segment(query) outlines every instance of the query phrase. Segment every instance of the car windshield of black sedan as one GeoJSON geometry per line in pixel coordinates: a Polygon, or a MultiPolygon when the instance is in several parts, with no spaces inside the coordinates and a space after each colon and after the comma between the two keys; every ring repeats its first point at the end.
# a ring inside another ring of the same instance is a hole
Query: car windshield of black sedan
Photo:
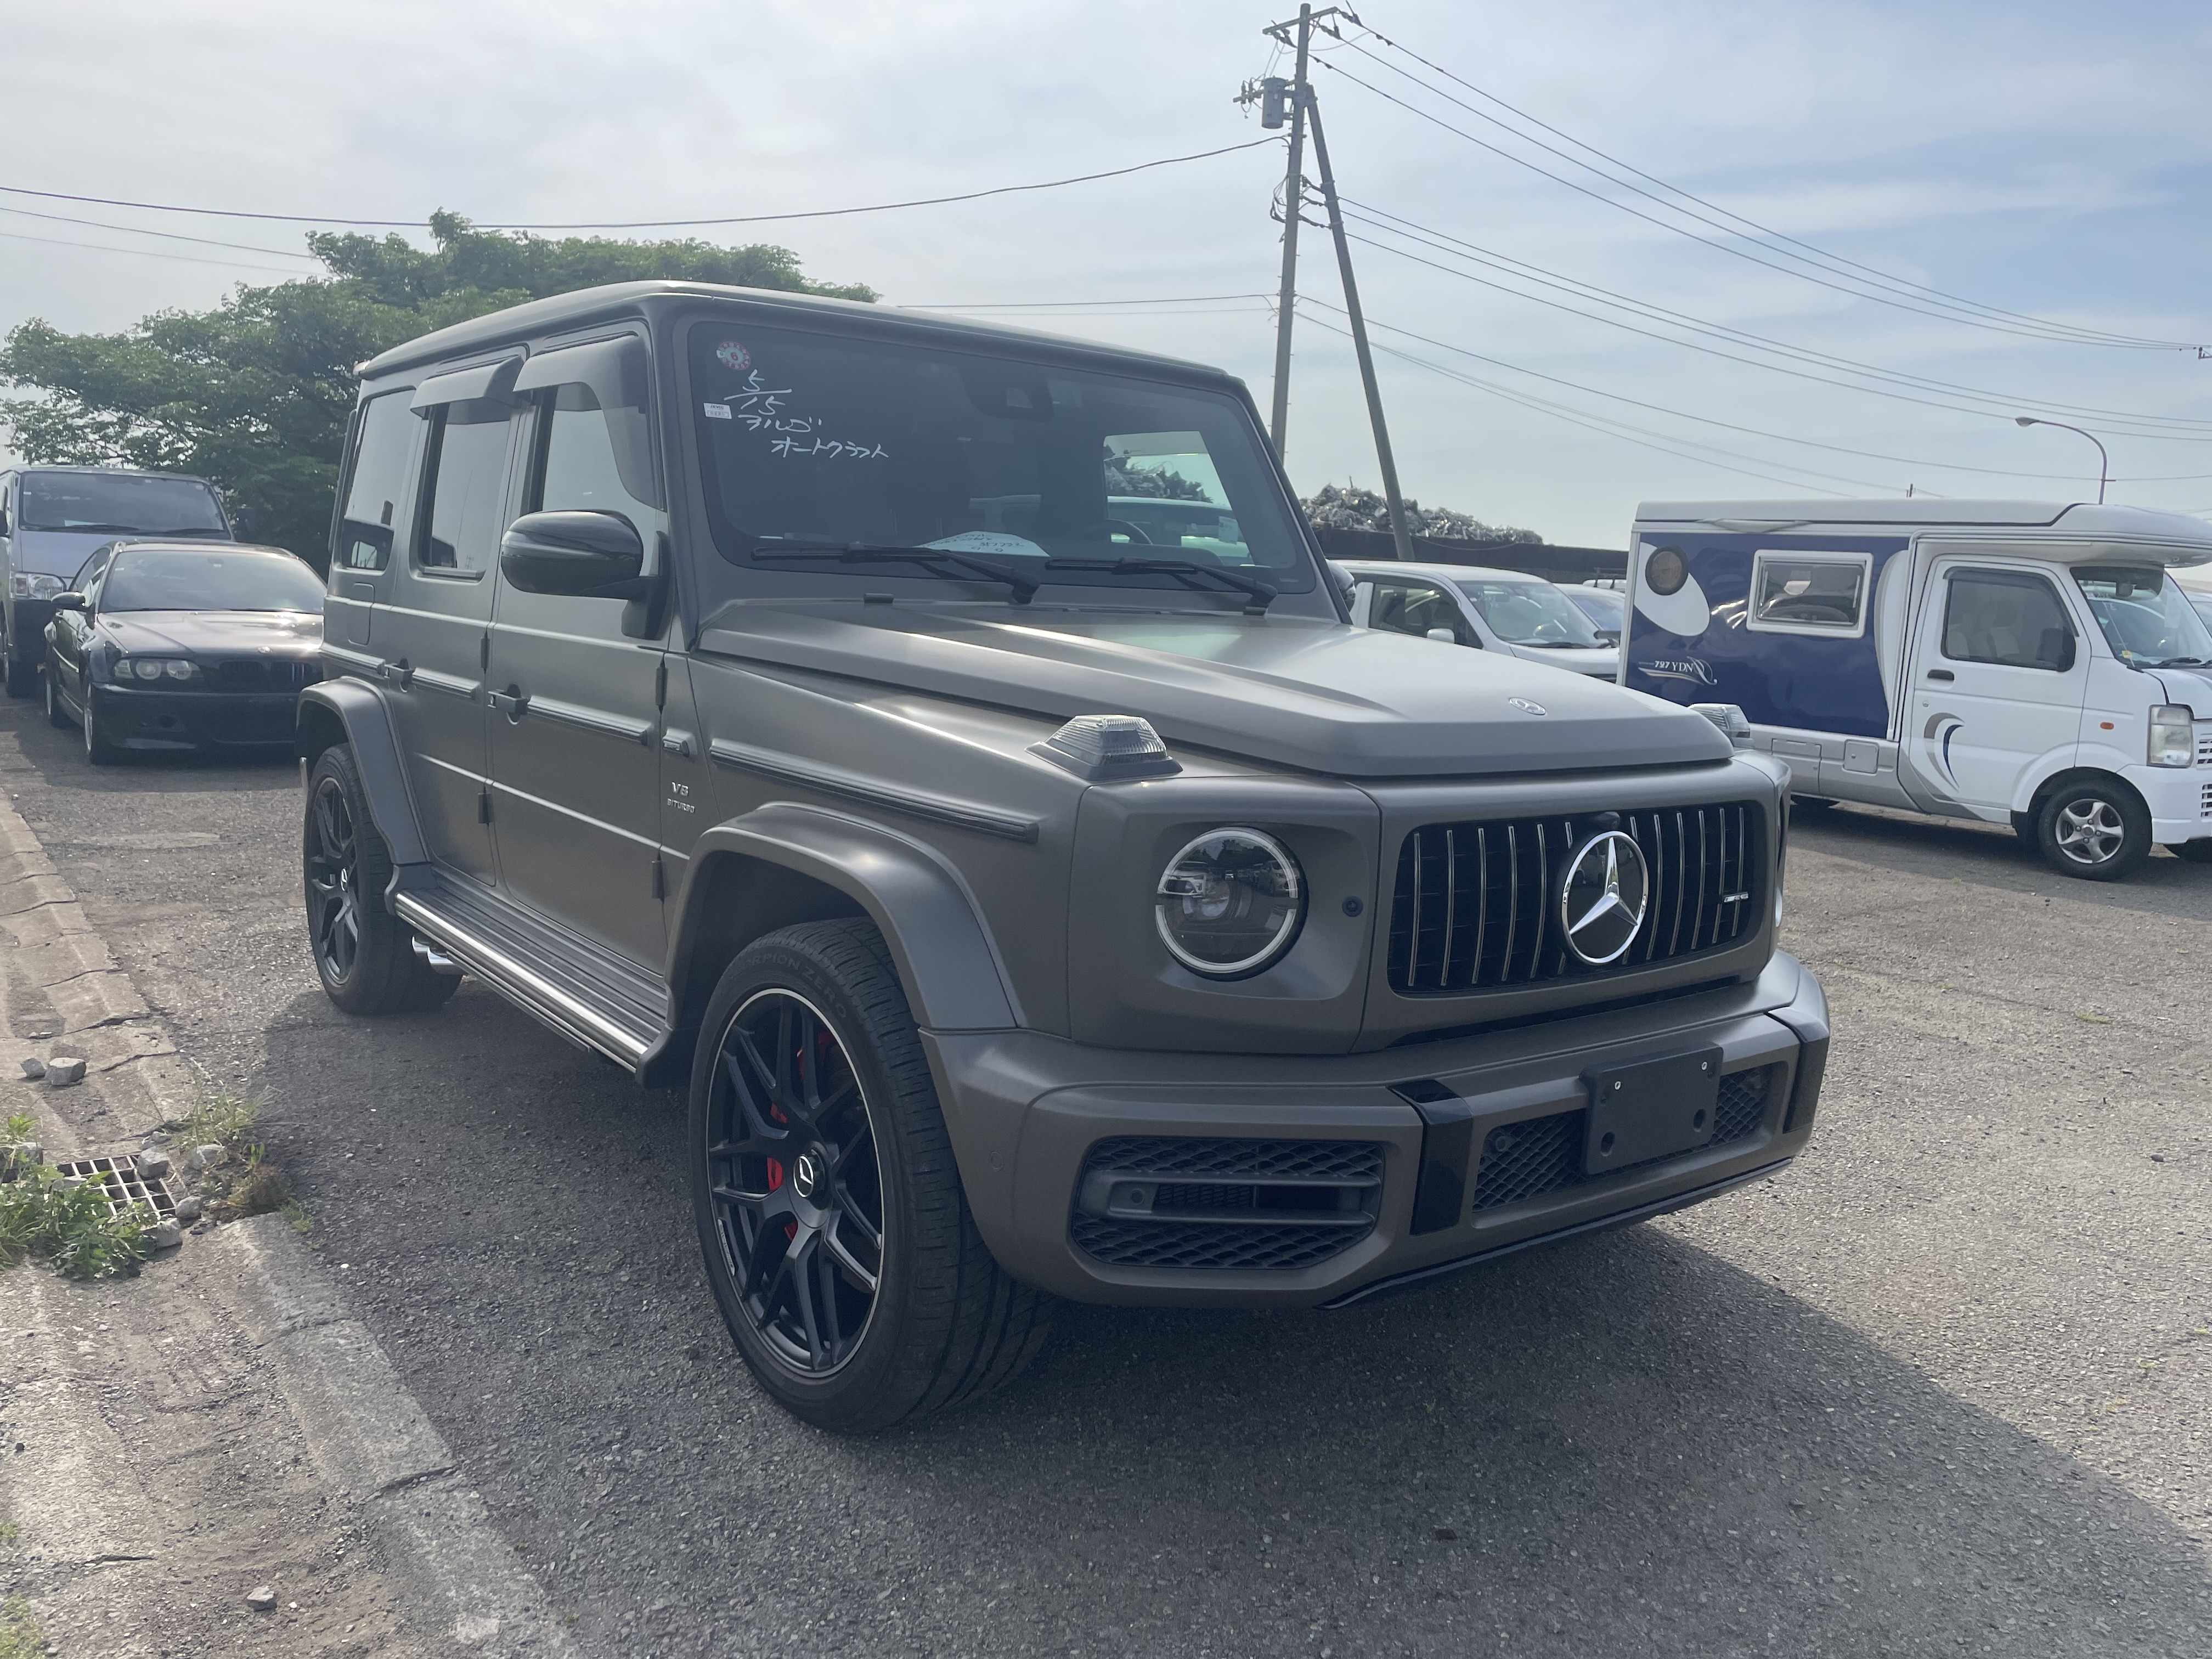
{"type": "Polygon", "coordinates": [[[866,582],[972,580],[984,562],[1010,570],[1021,585],[1143,587],[1147,605],[1220,592],[1242,605],[1255,580],[1282,592],[1309,592],[1316,583],[1313,562],[1249,410],[1228,392],[936,347],[706,321],[690,331],[691,417],[716,544],[729,563],[866,582]],[[871,562],[864,550],[898,556],[871,562]]]}
{"type": "Polygon", "coordinates": [[[101,612],[169,611],[321,611],[324,586],[308,568],[287,554],[241,551],[125,551],[117,554],[102,586],[98,603],[101,612]]]}
{"type": "Polygon", "coordinates": [[[23,478],[21,517],[27,531],[100,532],[162,536],[228,536],[229,532],[212,489],[197,479],[87,471],[83,472],[27,473],[23,478]]]}

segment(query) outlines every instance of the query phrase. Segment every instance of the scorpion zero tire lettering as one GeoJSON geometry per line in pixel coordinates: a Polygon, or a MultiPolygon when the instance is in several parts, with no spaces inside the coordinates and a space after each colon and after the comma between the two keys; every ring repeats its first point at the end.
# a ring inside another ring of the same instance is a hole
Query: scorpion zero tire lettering
{"type": "Polygon", "coordinates": [[[871,1431],[967,1402],[1012,1377],[1044,1340],[1045,1297],[1006,1276],[979,1236],[964,1199],[944,1120],[908,1006],[879,934],[863,919],[839,919],[783,928],[750,945],[721,975],[702,1023],[691,1081],[690,1140],[696,1212],[708,1279],[737,1347],[765,1390],[791,1412],[825,1429],[871,1431]]]}
{"type": "Polygon", "coordinates": [[[303,877],[311,948],[324,990],[337,1006],[351,1014],[376,1015],[429,1008],[445,1001],[458,988],[459,977],[433,971],[414,954],[411,933],[389,910],[383,897],[392,871],[388,848],[374,824],[350,746],[340,744],[323,751],[308,779],[302,846],[303,877]]]}

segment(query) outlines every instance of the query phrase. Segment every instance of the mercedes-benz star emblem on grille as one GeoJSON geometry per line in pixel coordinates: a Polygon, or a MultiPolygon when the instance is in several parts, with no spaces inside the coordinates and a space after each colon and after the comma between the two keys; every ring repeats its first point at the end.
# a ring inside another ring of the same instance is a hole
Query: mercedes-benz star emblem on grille
{"type": "Polygon", "coordinates": [[[1627,834],[1616,830],[1597,834],[1583,842],[1569,861],[1560,890],[1561,922],[1569,947],[1583,963],[1594,966],[1611,964],[1626,953],[1640,931],[1648,907],[1650,880],[1645,860],[1637,842],[1627,834]]]}
{"type": "Polygon", "coordinates": [[[1521,696],[1513,696],[1506,699],[1510,705],[1531,715],[1544,716],[1547,714],[1547,709],[1540,703],[1521,696]]]}

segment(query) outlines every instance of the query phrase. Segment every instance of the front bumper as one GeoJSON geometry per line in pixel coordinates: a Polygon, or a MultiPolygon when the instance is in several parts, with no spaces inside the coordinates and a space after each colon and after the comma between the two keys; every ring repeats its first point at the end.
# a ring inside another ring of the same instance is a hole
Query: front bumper
{"type": "MultiPolygon", "coordinates": [[[[2202,760],[2188,768],[2155,768],[2139,763],[2124,768],[2122,775],[2138,790],[2151,813],[2153,842],[2162,844],[2173,844],[2212,836],[2212,764],[2202,760]]],[[[2198,724],[2197,753],[2203,757],[2212,744],[2212,728],[2198,724]]]]}
{"type": "Polygon", "coordinates": [[[89,689],[104,738],[118,747],[143,750],[173,750],[200,748],[220,749],[288,750],[295,744],[298,691],[238,692],[211,690],[179,690],[130,688],[96,683],[89,689]]]}
{"type": "Polygon", "coordinates": [[[1809,1140],[1829,1038],[1826,1002],[1816,979],[1794,958],[1778,952],[1756,981],[1472,1036],[1334,1057],[1143,1053],[1091,1048],[1030,1031],[923,1033],[970,1204],[987,1243],[1015,1276],[1073,1300],[1128,1304],[1306,1306],[1334,1303],[1553,1237],[1682,1206],[1786,1163],[1809,1140]],[[1360,1145],[1380,1179],[1361,1203],[1372,1225],[1346,1227],[1323,1260],[1287,1250],[1288,1267],[1132,1265],[1097,1254],[1099,1173],[1086,1164],[1104,1141],[1160,1143],[1186,1138],[1360,1145]],[[1584,1073],[1710,1046],[1720,1050],[1720,1073],[1747,1126],[1696,1150],[1590,1178],[1581,1172],[1579,1124],[1589,1101],[1584,1073]],[[1515,1146],[1550,1150],[1531,1180],[1507,1166],[1515,1146]]]}

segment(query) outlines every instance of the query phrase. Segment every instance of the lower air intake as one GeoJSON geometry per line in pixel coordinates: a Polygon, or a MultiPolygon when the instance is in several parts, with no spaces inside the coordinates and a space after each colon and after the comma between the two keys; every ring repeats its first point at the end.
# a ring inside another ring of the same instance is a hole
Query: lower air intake
{"type": "Polygon", "coordinates": [[[1381,1190],[1383,1149],[1370,1142],[1267,1140],[1164,1136],[1116,1138],[1097,1143],[1085,1159],[1070,1222],[1070,1240],[1095,1260],[1116,1267],[1183,1269],[1289,1271],[1312,1266],[1352,1247],[1373,1231],[1381,1190]]]}

